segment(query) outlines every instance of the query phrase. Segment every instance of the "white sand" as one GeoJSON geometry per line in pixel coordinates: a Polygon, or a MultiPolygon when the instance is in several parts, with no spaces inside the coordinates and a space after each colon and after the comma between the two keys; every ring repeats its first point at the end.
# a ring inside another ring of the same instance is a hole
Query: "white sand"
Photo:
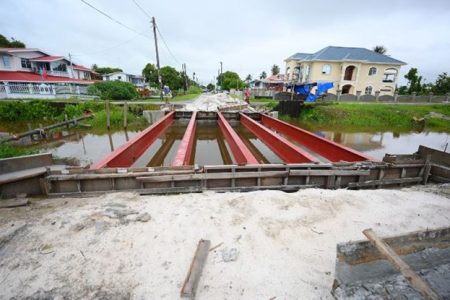
{"type": "Polygon", "coordinates": [[[30,207],[0,210],[0,233],[11,229],[12,221],[16,227],[26,221],[27,228],[2,247],[0,242],[0,299],[21,298],[32,295],[60,295],[78,299],[121,299],[129,296],[133,299],[177,299],[199,239],[210,239],[213,246],[224,243],[209,255],[199,286],[197,299],[331,299],[330,292],[334,276],[336,242],[364,239],[361,230],[371,227],[382,236],[402,234],[414,230],[450,226],[450,212],[449,185],[411,189],[358,191],[309,189],[289,194],[277,191],[216,194],[212,193],[141,197],[131,193],[116,193],[88,199],[55,199],[34,202],[30,207]],[[222,250],[237,250],[237,261],[223,262],[222,250]],[[151,220],[144,222],[134,220],[140,215],[145,221],[145,213],[151,214],[151,220]],[[121,218],[116,215],[128,215],[121,218]]]}
{"type": "Polygon", "coordinates": [[[245,105],[246,103],[240,99],[234,98],[225,93],[220,93],[216,94],[202,94],[198,97],[191,103],[185,104],[185,110],[190,111],[218,111],[218,107],[224,106],[235,105],[245,105]]]}

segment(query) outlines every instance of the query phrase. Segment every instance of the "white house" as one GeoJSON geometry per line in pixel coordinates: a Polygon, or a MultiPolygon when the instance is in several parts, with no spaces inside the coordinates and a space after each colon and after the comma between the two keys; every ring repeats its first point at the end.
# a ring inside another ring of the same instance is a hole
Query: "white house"
{"type": "Polygon", "coordinates": [[[0,48],[0,98],[53,98],[87,94],[87,86],[96,82],[92,79],[93,71],[81,65],[74,64],[62,56],[53,56],[39,49],[31,48],[0,48]]]}
{"type": "Polygon", "coordinates": [[[129,82],[131,83],[137,87],[144,87],[145,85],[144,77],[140,75],[134,75],[123,72],[116,72],[112,73],[103,75],[103,80],[106,81],[112,81],[117,80],[125,82],[129,82]]]}

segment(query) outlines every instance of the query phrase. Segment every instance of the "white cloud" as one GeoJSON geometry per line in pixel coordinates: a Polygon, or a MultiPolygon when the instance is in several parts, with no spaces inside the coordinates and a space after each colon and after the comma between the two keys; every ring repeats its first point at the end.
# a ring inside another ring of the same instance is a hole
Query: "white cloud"
{"type": "MultiPolygon", "coordinates": [[[[172,65],[180,69],[179,63],[186,63],[190,74],[194,71],[203,82],[210,82],[217,73],[220,61],[224,61],[224,69],[236,71],[242,76],[249,74],[256,76],[264,70],[269,71],[272,64],[278,64],[284,69],[284,59],[296,52],[314,52],[329,45],[342,46],[354,46],[370,48],[378,44],[384,45],[391,56],[409,63],[403,70],[403,74],[411,67],[417,67],[428,82],[433,81],[439,72],[450,71],[450,2],[445,0],[426,1],[394,1],[382,0],[369,2],[352,0],[340,1],[298,1],[294,0],[276,1],[209,1],[205,0],[183,1],[157,1],[137,0],[150,14],[155,16],[166,41],[179,62],[175,61],[159,40],[162,65],[172,65]]],[[[75,54],[73,59],[88,66],[94,64],[120,67],[128,72],[140,73],[146,62],[155,62],[154,42],[122,27],[78,0],[1,0],[0,5],[0,33],[9,37],[13,36],[32,47],[42,48],[55,55],[75,54]]],[[[146,30],[145,35],[152,35],[148,18],[129,0],[114,1],[108,0],[86,0],[139,32],[146,30]]]]}

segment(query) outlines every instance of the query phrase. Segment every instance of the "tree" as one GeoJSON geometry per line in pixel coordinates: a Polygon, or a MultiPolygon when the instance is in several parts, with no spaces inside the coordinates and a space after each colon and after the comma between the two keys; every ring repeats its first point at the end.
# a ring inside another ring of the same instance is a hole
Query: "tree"
{"type": "Polygon", "coordinates": [[[93,64],[91,67],[92,70],[97,73],[102,74],[108,74],[116,72],[120,72],[124,71],[120,68],[112,67],[98,67],[98,65],[97,64],[93,64]]]}
{"type": "Polygon", "coordinates": [[[213,91],[215,89],[215,85],[211,83],[209,83],[206,88],[207,88],[208,91],[213,91]]]}
{"type": "Polygon", "coordinates": [[[116,80],[117,81],[100,81],[93,84],[88,87],[88,93],[100,96],[101,99],[114,100],[130,100],[134,98],[138,97],[138,93],[136,89],[132,84],[128,82],[124,82],[116,80]]]}
{"type": "Polygon", "coordinates": [[[152,86],[157,87],[159,87],[158,78],[157,69],[154,64],[148,63],[144,68],[142,71],[142,74],[147,82],[152,86]]]}
{"type": "Polygon", "coordinates": [[[246,82],[250,82],[252,79],[252,78],[251,74],[248,74],[245,80],[246,82]]]}
{"type": "Polygon", "coordinates": [[[410,94],[414,92],[418,94],[423,90],[423,87],[421,82],[423,78],[421,78],[423,77],[418,75],[418,71],[417,68],[411,68],[408,72],[404,77],[404,78],[408,80],[407,88],[407,92],[410,94]]]}
{"type": "Polygon", "coordinates": [[[280,73],[280,69],[278,65],[274,64],[271,69],[272,75],[276,75],[280,73]]]}
{"type": "Polygon", "coordinates": [[[161,78],[163,85],[167,85],[172,91],[180,89],[183,87],[183,79],[180,72],[179,72],[174,68],[169,66],[165,66],[160,69],[161,77],[161,78]]]}
{"type": "Polygon", "coordinates": [[[268,76],[267,75],[265,71],[261,71],[263,72],[260,74],[260,79],[264,79],[268,76]]]}
{"type": "Polygon", "coordinates": [[[12,37],[10,42],[5,36],[4,36],[0,34],[0,47],[7,48],[25,48],[26,46],[24,43],[13,38],[12,37]]]}
{"type": "Polygon", "coordinates": [[[434,94],[439,95],[444,95],[448,93],[450,93],[450,78],[445,71],[444,73],[440,74],[437,79],[435,83],[432,87],[431,90],[434,94]]]}
{"type": "Polygon", "coordinates": [[[373,47],[373,51],[380,54],[384,54],[388,51],[387,50],[384,46],[380,45],[375,45],[377,46],[373,47]]]}
{"type": "Polygon", "coordinates": [[[228,71],[218,76],[218,84],[220,84],[222,90],[239,89],[237,90],[242,89],[245,85],[246,84],[242,81],[237,73],[230,71],[228,71]]]}

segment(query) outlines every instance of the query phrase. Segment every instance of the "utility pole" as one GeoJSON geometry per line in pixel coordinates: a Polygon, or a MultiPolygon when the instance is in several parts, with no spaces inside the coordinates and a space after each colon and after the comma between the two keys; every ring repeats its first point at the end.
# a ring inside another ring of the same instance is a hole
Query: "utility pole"
{"type": "MultiPolygon", "coordinates": [[[[154,36],[155,46],[156,57],[157,65],[158,81],[160,86],[160,96],[161,102],[163,99],[163,86],[161,77],[160,66],[159,56],[158,47],[157,37],[156,30],[156,24],[155,17],[152,17],[153,32],[154,36]]],[[[166,101],[167,103],[167,98],[166,101]]]]}
{"type": "Polygon", "coordinates": [[[222,76],[223,72],[223,63],[224,62],[220,61],[220,86],[222,91],[222,86],[223,80],[222,76]]]}
{"type": "Polygon", "coordinates": [[[71,54],[70,53],[68,54],[69,58],[70,65],[71,71],[71,77],[74,78],[73,67],[71,54]]]}

